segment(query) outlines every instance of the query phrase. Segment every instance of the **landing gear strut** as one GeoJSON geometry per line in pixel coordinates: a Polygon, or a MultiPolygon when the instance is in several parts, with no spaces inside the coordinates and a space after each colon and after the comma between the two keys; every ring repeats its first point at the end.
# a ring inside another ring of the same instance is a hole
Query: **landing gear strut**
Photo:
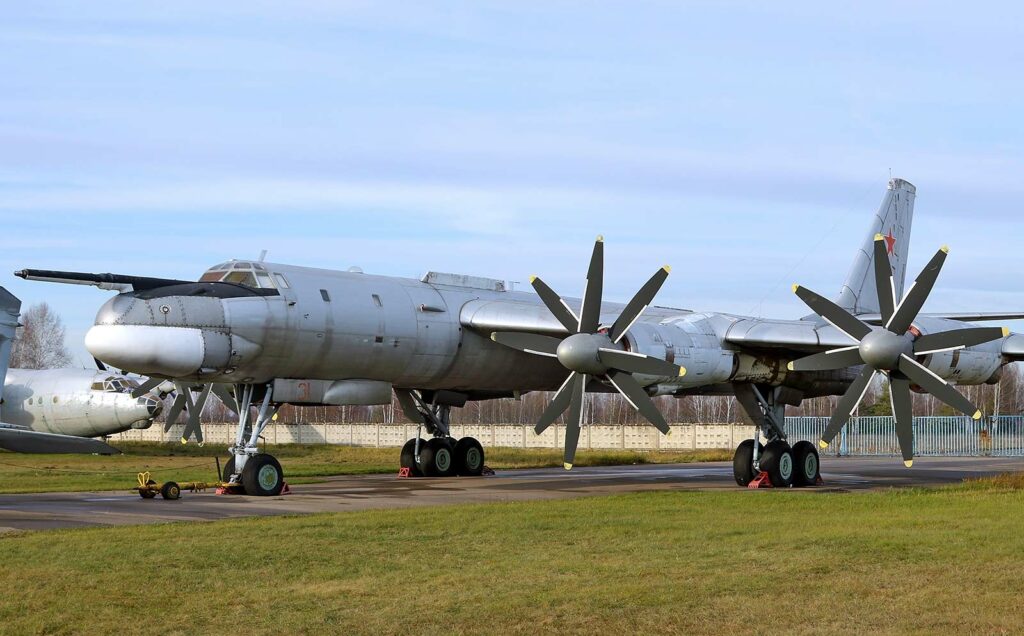
{"type": "Polygon", "coordinates": [[[460,406],[465,403],[465,399],[446,391],[437,391],[430,402],[426,402],[419,391],[395,390],[398,400],[406,416],[419,424],[416,437],[406,442],[401,451],[400,464],[403,469],[408,469],[410,476],[444,477],[456,475],[465,476],[480,476],[483,472],[485,455],[482,445],[475,438],[467,437],[456,440],[450,434],[450,414],[452,406],[460,406]],[[419,437],[424,429],[431,437],[428,441],[419,437]]]}
{"type": "Polygon", "coordinates": [[[785,403],[781,400],[783,388],[779,387],[759,387],[752,384],[736,385],[735,389],[738,400],[755,424],[754,438],[742,442],[737,449],[733,461],[734,477],[738,485],[746,487],[753,483],[758,485],[767,480],[772,487],[801,487],[815,485],[820,480],[818,451],[811,442],[801,441],[792,447],[786,440],[785,425],[785,403]],[[763,447],[759,440],[762,436],[768,441],[763,447]]]}
{"type": "MultiPolygon", "coordinates": [[[[280,407],[271,403],[272,393],[272,385],[267,385],[255,421],[251,419],[255,386],[251,385],[236,385],[234,399],[239,419],[235,444],[228,449],[232,456],[228,460],[224,469],[223,482],[241,486],[245,493],[254,496],[275,496],[280,494],[285,486],[283,470],[277,459],[270,455],[259,451],[258,442],[261,435],[280,407]]],[[[221,395],[222,401],[226,397],[221,395]]]]}

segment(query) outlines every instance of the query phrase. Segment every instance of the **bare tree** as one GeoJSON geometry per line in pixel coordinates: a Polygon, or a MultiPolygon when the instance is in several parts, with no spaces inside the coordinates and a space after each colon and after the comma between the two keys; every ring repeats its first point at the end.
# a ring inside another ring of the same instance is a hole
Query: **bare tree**
{"type": "Polygon", "coordinates": [[[65,367],[71,363],[72,358],[65,344],[65,330],[59,315],[44,302],[33,305],[20,316],[22,326],[18,328],[15,340],[13,344],[10,359],[10,368],[42,369],[65,367]]]}

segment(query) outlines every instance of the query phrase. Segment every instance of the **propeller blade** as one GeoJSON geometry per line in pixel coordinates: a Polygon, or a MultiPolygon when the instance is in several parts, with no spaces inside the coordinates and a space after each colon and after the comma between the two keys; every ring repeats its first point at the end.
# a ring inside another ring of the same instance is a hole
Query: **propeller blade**
{"type": "Polygon", "coordinates": [[[846,348],[835,349],[815,354],[790,362],[787,367],[791,371],[823,371],[840,369],[863,364],[859,351],[859,347],[853,346],[846,348]]]}
{"type": "Polygon", "coordinates": [[[660,411],[638,382],[628,373],[614,371],[608,375],[608,379],[633,408],[665,435],[671,434],[669,425],[660,411]]]}
{"type": "Polygon", "coordinates": [[[628,303],[611,328],[609,335],[613,342],[618,343],[629,329],[643,313],[651,303],[670,273],[670,267],[666,265],[653,275],[628,303]]]}
{"type": "Polygon", "coordinates": [[[95,357],[93,357],[96,366],[99,371],[103,371],[103,372],[107,371],[107,367],[106,366],[99,358],[95,357]]]}
{"type": "Polygon", "coordinates": [[[583,296],[581,313],[577,331],[581,333],[596,333],[600,325],[600,318],[603,290],[604,248],[603,237],[598,236],[594,248],[590,265],[588,271],[586,285],[583,296]]]}
{"type": "Polygon", "coordinates": [[[557,348],[562,339],[535,334],[520,332],[496,332],[491,334],[491,339],[499,344],[528,353],[550,357],[556,357],[557,348]]]}
{"type": "Polygon", "coordinates": [[[888,255],[888,250],[884,235],[876,234],[874,240],[874,272],[878,299],[883,323],[888,322],[895,309],[895,289],[892,268],[888,255]]]}
{"type": "Polygon", "coordinates": [[[861,372],[838,402],[837,407],[827,427],[823,433],[819,446],[823,449],[827,448],[858,407],[864,396],[876,372],[873,368],[865,366],[861,372]]]}
{"type": "Polygon", "coordinates": [[[565,410],[569,407],[576,373],[571,373],[553,398],[542,414],[540,419],[534,429],[536,434],[541,434],[556,420],[560,417],[565,410]]]}
{"type": "Polygon", "coordinates": [[[571,335],[577,333],[579,325],[579,320],[573,312],[565,303],[560,296],[556,293],[537,276],[532,276],[530,280],[531,284],[545,305],[554,316],[568,331],[571,335]]]}
{"type": "Polygon", "coordinates": [[[167,413],[167,417],[165,421],[164,432],[168,432],[175,424],[182,411],[185,407],[187,398],[187,389],[179,389],[178,393],[175,398],[170,408],[167,413]]]}
{"type": "Polygon", "coordinates": [[[914,343],[914,349],[915,355],[923,355],[940,351],[953,350],[981,344],[1005,337],[1009,335],[1009,330],[1005,328],[991,327],[976,327],[959,329],[921,336],[914,343]]]}
{"type": "Polygon", "coordinates": [[[158,378],[149,378],[138,387],[131,392],[131,396],[134,398],[138,398],[147,394],[164,382],[165,381],[158,378]]]}
{"type": "Polygon", "coordinates": [[[239,410],[236,399],[230,390],[228,385],[224,384],[212,384],[212,391],[225,406],[237,414],[239,410]]]}
{"type": "Polygon", "coordinates": [[[860,340],[871,331],[870,327],[833,302],[808,289],[795,284],[793,288],[794,293],[817,314],[856,341],[860,340]]]}
{"type": "Polygon", "coordinates": [[[564,468],[568,471],[572,468],[580,434],[580,430],[584,413],[584,401],[586,386],[590,377],[582,374],[575,374],[575,378],[572,383],[571,398],[568,418],[566,423],[564,460],[564,468]]]}
{"type": "Polygon", "coordinates": [[[885,326],[890,331],[897,334],[902,334],[907,331],[923,306],[934,285],[948,253],[948,247],[943,246],[939,249],[916,279],[885,326]]]}
{"type": "Polygon", "coordinates": [[[944,380],[909,356],[902,354],[898,365],[899,371],[917,385],[943,402],[977,420],[981,418],[982,414],[970,401],[944,380]]]}
{"type": "Polygon", "coordinates": [[[913,429],[912,400],[910,389],[910,381],[898,374],[892,374],[889,379],[890,385],[890,396],[895,422],[895,428],[904,463],[908,468],[912,466],[913,462],[914,436],[913,429]]]}
{"type": "Polygon", "coordinates": [[[197,442],[201,444],[204,442],[201,424],[201,415],[212,388],[212,384],[204,384],[194,403],[189,405],[188,414],[188,420],[181,439],[183,444],[194,436],[197,442]]]}
{"type": "Polygon", "coordinates": [[[660,377],[680,377],[685,375],[685,369],[679,366],[656,357],[642,354],[614,349],[601,348],[597,351],[601,363],[613,369],[630,373],[636,373],[660,377]]]}

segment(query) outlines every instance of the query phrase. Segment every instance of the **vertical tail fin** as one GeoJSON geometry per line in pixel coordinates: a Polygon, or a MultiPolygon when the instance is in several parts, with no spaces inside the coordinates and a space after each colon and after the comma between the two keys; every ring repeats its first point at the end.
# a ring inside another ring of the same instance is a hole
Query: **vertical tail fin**
{"type": "Polygon", "coordinates": [[[0,286],[0,402],[2,402],[3,386],[9,363],[9,359],[20,313],[21,301],[4,288],[0,286]]]}
{"type": "Polygon", "coordinates": [[[886,238],[888,257],[892,269],[897,299],[903,295],[916,189],[914,185],[902,179],[890,179],[886,193],[869,229],[862,245],[856,253],[854,262],[836,301],[838,305],[855,314],[874,313],[880,312],[873,272],[874,258],[873,242],[876,235],[881,234],[886,238]]]}

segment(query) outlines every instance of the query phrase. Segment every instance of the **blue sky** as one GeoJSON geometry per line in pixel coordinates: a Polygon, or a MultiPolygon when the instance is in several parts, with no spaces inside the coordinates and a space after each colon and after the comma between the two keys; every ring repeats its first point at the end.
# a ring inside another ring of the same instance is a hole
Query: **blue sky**
{"type": "Polygon", "coordinates": [[[63,315],[78,363],[88,363],[80,341],[108,292],[19,281],[9,273],[23,266],[193,278],[212,263],[269,250],[271,260],[413,277],[431,268],[522,281],[537,272],[565,294],[578,294],[594,235],[604,234],[608,243],[607,296],[623,301],[662,263],[674,265],[660,304],[786,317],[807,313],[788,291],[794,281],[824,292],[837,291],[891,171],[919,187],[909,271],[915,273],[940,244],[949,243],[953,251],[927,310],[1024,310],[1021,203],[1024,199],[1023,11],[1016,4],[882,3],[645,2],[641,3],[255,2],[236,3],[34,2],[6,6],[0,32],[0,282],[28,303],[47,300],[63,315]]]}

